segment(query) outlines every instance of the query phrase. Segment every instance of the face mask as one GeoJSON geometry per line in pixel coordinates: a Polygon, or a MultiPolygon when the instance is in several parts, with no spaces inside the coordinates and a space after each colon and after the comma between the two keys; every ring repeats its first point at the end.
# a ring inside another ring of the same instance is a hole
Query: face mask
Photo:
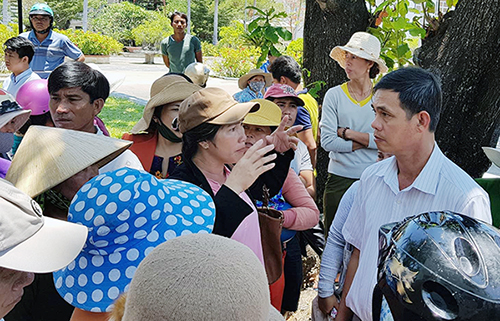
{"type": "Polygon", "coordinates": [[[14,134],[12,133],[0,133],[0,153],[6,153],[11,150],[14,142],[14,134]]]}
{"type": "Polygon", "coordinates": [[[182,139],[177,136],[166,126],[165,126],[161,120],[162,119],[157,119],[156,127],[161,136],[173,143],[181,143],[182,141],[182,139]]]}
{"type": "Polygon", "coordinates": [[[265,86],[265,82],[263,81],[254,81],[249,83],[249,87],[252,91],[256,92],[260,92],[265,86]]]}

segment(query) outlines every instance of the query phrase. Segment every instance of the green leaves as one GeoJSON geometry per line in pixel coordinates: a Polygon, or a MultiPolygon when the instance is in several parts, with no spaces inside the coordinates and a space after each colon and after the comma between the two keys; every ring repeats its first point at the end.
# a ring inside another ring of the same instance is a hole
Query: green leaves
{"type": "Polygon", "coordinates": [[[255,66],[260,66],[265,60],[269,52],[274,56],[280,56],[281,54],[275,45],[283,41],[290,41],[292,38],[292,33],[286,29],[282,27],[273,26],[272,22],[278,19],[287,17],[286,12],[276,12],[275,8],[273,7],[266,11],[253,6],[248,6],[245,8],[255,10],[260,16],[254,19],[248,26],[248,33],[243,37],[251,44],[261,48],[261,54],[255,66]]]}
{"type": "Polygon", "coordinates": [[[417,37],[424,38],[426,34],[426,33],[425,29],[417,27],[409,30],[410,35],[415,36],[413,37],[417,37]]]}
{"type": "Polygon", "coordinates": [[[405,57],[408,52],[410,52],[410,49],[407,43],[406,43],[399,45],[396,50],[399,59],[400,58],[405,57]]]}
{"type": "Polygon", "coordinates": [[[267,26],[266,28],[265,26],[264,32],[266,39],[270,40],[272,44],[277,43],[278,43],[279,39],[279,36],[275,28],[271,26],[267,26]]]}
{"type": "Polygon", "coordinates": [[[292,40],[292,33],[289,31],[285,29],[281,28],[277,28],[276,30],[278,34],[283,40],[288,41],[292,40]]]}
{"type": "MultiPolygon", "coordinates": [[[[372,13],[375,20],[374,22],[375,28],[369,28],[369,32],[376,36],[381,42],[382,46],[381,51],[381,55],[390,70],[395,67],[412,64],[412,52],[419,45],[419,40],[425,38],[427,34],[426,29],[426,22],[439,20],[439,15],[433,16],[435,9],[435,0],[385,0],[376,7],[372,13]]],[[[459,0],[446,0],[448,10],[457,4],[459,0]]],[[[365,0],[373,6],[374,0],[365,0]]]]}
{"type": "Polygon", "coordinates": [[[266,13],[260,9],[256,7],[252,6],[248,6],[244,9],[251,9],[257,11],[260,15],[265,16],[266,16],[266,13]]]}

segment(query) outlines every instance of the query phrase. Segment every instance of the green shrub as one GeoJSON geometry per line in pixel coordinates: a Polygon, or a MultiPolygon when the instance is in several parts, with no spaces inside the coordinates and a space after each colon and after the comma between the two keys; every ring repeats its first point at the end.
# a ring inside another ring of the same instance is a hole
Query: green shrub
{"type": "Polygon", "coordinates": [[[211,43],[205,41],[201,41],[201,44],[203,56],[207,56],[214,57],[219,56],[219,46],[216,46],[211,43]]]}
{"type": "Polygon", "coordinates": [[[260,55],[260,49],[253,47],[245,47],[235,48],[223,47],[219,49],[220,54],[220,58],[215,61],[213,67],[214,71],[221,76],[238,78],[247,73],[251,69],[255,67],[255,63],[260,55]]]}
{"type": "Polygon", "coordinates": [[[153,12],[151,18],[133,29],[131,31],[135,44],[141,46],[145,49],[152,50],[159,50],[160,48],[161,41],[173,33],[173,29],[170,24],[170,19],[162,14],[158,12],[153,12]]]}
{"type": "Polygon", "coordinates": [[[232,21],[230,25],[228,26],[221,27],[219,33],[220,40],[218,45],[221,47],[229,47],[238,48],[244,46],[246,41],[243,37],[245,33],[244,27],[242,23],[238,21],[232,21]]]}
{"type": "Polygon", "coordinates": [[[4,56],[4,48],[3,43],[10,38],[15,37],[17,36],[17,32],[13,31],[18,29],[16,25],[11,23],[9,26],[3,25],[5,24],[0,24],[0,72],[6,71],[4,56]]]}
{"type": "Polygon", "coordinates": [[[125,1],[124,2],[111,4],[105,7],[101,10],[95,13],[95,18],[91,19],[91,29],[96,32],[99,32],[127,45],[136,45],[133,39],[132,30],[140,25],[152,17],[152,13],[141,7],[125,1]]]}
{"type": "Polygon", "coordinates": [[[288,55],[294,58],[299,64],[302,68],[303,62],[303,40],[304,39],[300,38],[290,42],[285,51],[285,55],[288,55]]]}
{"type": "Polygon", "coordinates": [[[103,35],[98,33],[89,32],[84,32],[81,30],[67,29],[69,30],[55,30],[65,35],[86,55],[103,55],[116,54],[122,51],[123,45],[119,42],[108,36],[103,35]]]}

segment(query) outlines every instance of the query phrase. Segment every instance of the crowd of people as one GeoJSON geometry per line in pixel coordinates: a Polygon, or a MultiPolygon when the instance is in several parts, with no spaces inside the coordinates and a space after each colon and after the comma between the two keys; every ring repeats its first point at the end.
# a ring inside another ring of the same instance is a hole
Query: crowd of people
{"type": "Polygon", "coordinates": [[[6,66],[12,72],[0,92],[0,303],[0,317],[8,321],[43,320],[79,321],[96,320],[285,320],[297,309],[303,280],[302,257],[307,243],[322,257],[318,289],[312,312],[314,320],[470,320],[484,316],[494,317],[500,310],[499,287],[490,282],[500,265],[493,257],[500,254],[500,232],[493,227],[489,196],[473,179],[444,155],[434,139],[442,104],[440,81],[432,72],[419,68],[401,68],[389,73],[380,55],[380,41],[366,32],[355,32],[347,44],[335,46],[329,56],[345,70],[348,81],[328,90],[321,104],[301,85],[301,68],[291,56],[271,57],[262,68],[251,70],[237,81],[241,91],[232,96],[220,88],[211,87],[198,38],[184,33],[188,23],[186,14],[175,12],[170,19],[175,33],[162,42],[163,59],[170,72],[154,81],[141,119],[120,139],[110,138],[104,122],[98,117],[109,95],[110,85],[104,74],[84,63],[85,56],[65,37],[51,30],[54,13],[46,4],[35,4],[29,13],[32,30],[4,42],[6,66]],[[323,220],[316,202],[316,175],[328,175],[323,198],[323,220]],[[329,153],[328,174],[315,171],[318,145],[329,153]],[[422,249],[437,253],[431,263],[417,253],[422,249]],[[63,63],[65,55],[75,60],[63,63]],[[436,277],[435,270],[448,271],[436,277]]]}

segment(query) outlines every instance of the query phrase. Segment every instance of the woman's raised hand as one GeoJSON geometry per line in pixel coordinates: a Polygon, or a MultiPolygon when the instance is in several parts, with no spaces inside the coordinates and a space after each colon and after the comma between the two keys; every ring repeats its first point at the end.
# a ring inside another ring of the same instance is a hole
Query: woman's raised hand
{"type": "Polygon", "coordinates": [[[249,148],[245,154],[236,164],[233,168],[225,183],[225,185],[238,194],[249,188],[261,174],[273,168],[276,164],[272,162],[276,158],[276,154],[273,153],[266,156],[266,154],[272,151],[276,147],[272,144],[267,144],[262,140],[258,140],[253,146],[249,148]]]}
{"type": "Polygon", "coordinates": [[[299,139],[293,135],[302,129],[302,125],[291,126],[288,130],[285,130],[285,127],[288,121],[288,117],[286,114],[283,118],[278,128],[270,135],[266,137],[267,143],[275,145],[275,150],[281,153],[285,152],[291,148],[296,151],[299,139]]]}

